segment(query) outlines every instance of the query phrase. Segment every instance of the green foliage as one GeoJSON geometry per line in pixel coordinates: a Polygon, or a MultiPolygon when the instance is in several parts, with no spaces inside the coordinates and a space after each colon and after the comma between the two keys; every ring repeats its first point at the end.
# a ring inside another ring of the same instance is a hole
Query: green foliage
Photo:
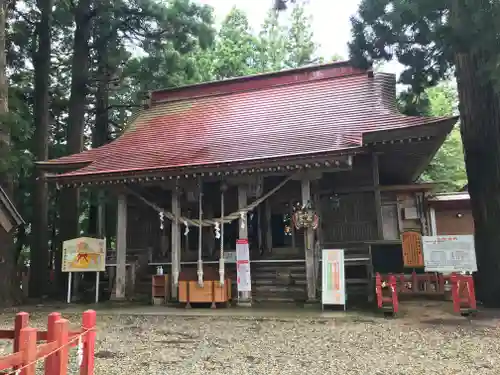
{"type": "Polygon", "coordinates": [[[240,10],[234,7],[226,17],[221,27],[212,55],[214,61],[213,65],[214,73],[216,79],[223,79],[240,76],[250,75],[256,72],[257,61],[256,60],[258,48],[258,42],[251,29],[246,14],[240,10]]]}
{"type": "Polygon", "coordinates": [[[294,68],[313,63],[313,60],[317,47],[313,40],[313,34],[311,25],[312,19],[306,12],[306,8],[302,5],[296,5],[293,8],[290,18],[290,27],[288,31],[286,46],[287,57],[285,63],[286,66],[290,68],[294,68]]]}
{"type": "Polygon", "coordinates": [[[279,15],[277,11],[270,10],[262,26],[259,34],[258,51],[258,70],[261,72],[278,71],[284,69],[287,58],[287,28],[280,24],[279,15]]]}
{"type": "MultiPolygon", "coordinates": [[[[421,179],[427,182],[438,182],[440,185],[440,190],[449,192],[458,191],[467,183],[467,179],[465,167],[462,142],[459,127],[455,126],[438,152],[433,159],[426,171],[422,174],[421,179]]],[[[426,115],[433,116],[451,116],[457,114],[457,107],[458,101],[456,89],[449,83],[445,83],[432,88],[427,89],[425,93],[429,103],[426,115]]]]}
{"type": "Polygon", "coordinates": [[[360,3],[358,16],[351,18],[353,37],[350,46],[350,57],[358,66],[367,66],[374,61],[396,59],[406,67],[400,78],[400,82],[411,87],[411,93],[421,95],[427,87],[434,86],[441,80],[449,77],[456,53],[466,51],[480,52],[488,62],[483,68],[486,80],[500,77],[499,53],[500,17],[500,1],[490,1],[458,0],[454,2],[446,0],[422,0],[418,1],[398,0],[364,0],[360,3]]]}

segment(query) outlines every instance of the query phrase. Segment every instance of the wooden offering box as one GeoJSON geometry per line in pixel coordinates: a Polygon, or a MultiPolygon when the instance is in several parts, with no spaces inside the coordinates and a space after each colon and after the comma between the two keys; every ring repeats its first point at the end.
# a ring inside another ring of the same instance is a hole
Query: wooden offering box
{"type": "Polygon", "coordinates": [[[170,297],[170,282],[169,275],[152,275],[152,303],[155,305],[162,304],[166,304],[170,297]]]}
{"type": "Polygon", "coordinates": [[[204,279],[203,288],[198,285],[196,270],[186,270],[181,273],[179,283],[179,302],[185,303],[187,308],[189,308],[191,303],[212,303],[212,308],[216,308],[216,303],[223,303],[227,304],[231,299],[231,282],[230,278],[226,278],[223,286],[220,285],[218,271],[208,268],[204,268],[204,279]]]}

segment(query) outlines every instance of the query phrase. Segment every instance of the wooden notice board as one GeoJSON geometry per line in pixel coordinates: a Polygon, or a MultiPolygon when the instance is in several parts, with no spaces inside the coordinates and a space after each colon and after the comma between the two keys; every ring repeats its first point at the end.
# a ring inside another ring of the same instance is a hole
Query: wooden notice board
{"type": "Polygon", "coordinates": [[[422,237],[420,233],[412,231],[407,231],[402,234],[402,248],[403,254],[404,266],[411,268],[424,267],[423,253],[422,248],[422,237]]]}

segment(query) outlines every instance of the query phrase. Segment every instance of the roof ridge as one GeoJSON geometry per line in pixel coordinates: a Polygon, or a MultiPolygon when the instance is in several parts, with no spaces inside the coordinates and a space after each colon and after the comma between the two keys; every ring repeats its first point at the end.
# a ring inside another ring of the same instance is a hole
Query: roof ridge
{"type": "MultiPolygon", "coordinates": [[[[331,80],[344,79],[366,75],[368,73],[363,71],[364,72],[354,72],[350,74],[336,76],[334,77],[323,77],[308,81],[299,81],[284,83],[266,87],[258,88],[251,88],[244,90],[221,92],[215,92],[206,94],[202,94],[195,96],[184,97],[178,98],[153,101],[152,107],[149,110],[157,105],[160,105],[168,103],[177,103],[185,101],[189,101],[212,97],[219,97],[228,96],[236,94],[247,93],[258,91],[265,91],[273,89],[282,88],[288,86],[294,86],[311,84],[315,82],[327,81],[331,80]]],[[[186,87],[192,87],[191,85],[186,87]]]]}

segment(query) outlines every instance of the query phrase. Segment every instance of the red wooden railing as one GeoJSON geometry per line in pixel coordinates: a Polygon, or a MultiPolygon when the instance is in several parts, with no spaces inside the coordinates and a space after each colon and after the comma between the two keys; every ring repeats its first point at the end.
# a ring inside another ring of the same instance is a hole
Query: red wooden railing
{"type": "Polygon", "coordinates": [[[48,315],[47,331],[39,331],[35,328],[29,327],[29,314],[24,312],[18,313],[16,316],[13,330],[0,330],[0,339],[8,339],[13,340],[13,353],[0,358],[0,374],[31,375],[35,374],[37,362],[44,360],[44,375],[68,375],[68,356],[70,346],[78,346],[80,359],[80,375],[94,375],[94,363],[96,312],[90,309],[82,314],[82,325],[79,331],[69,331],[69,321],[61,318],[60,314],[55,312],[48,315]],[[37,344],[41,341],[46,343],[37,344]]]}
{"type": "Polygon", "coordinates": [[[449,282],[455,312],[465,314],[475,312],[477,306],[473,276],[454,273],[446,276],[433,273],[417,274],[413,271],[411,275],[400,274],[398,275],[384,275],[376,274],[376,287],[378,308],[387,307],[392,304],[397,311],[399,299],[399,295],[404,296],[445,296],[445,283],[449,282]],[[383,297],[383,285],[387,286],[390,293],[390,297],[383,297]]]}
{"type": "Polygon", "coordinates": [[[473,277],[471,275],[467,275],[451,274],[452,291],[454,311],[457,313],[461,313],[465,315],[475,312],[477,308],[475,293],[475,289],[473,277]]]}
{"type": "Polygon", "coordinates": [[[396,284],[396,277],[393,275],[382,275],[376,272],[376,290],[377,302],[378,308],[383,308],[390,309],[393,314],[397,314],[399,310],[399,302],[396,284]],[[384,290],[389,290],[389,296],[384,296],[384,290]]]}

